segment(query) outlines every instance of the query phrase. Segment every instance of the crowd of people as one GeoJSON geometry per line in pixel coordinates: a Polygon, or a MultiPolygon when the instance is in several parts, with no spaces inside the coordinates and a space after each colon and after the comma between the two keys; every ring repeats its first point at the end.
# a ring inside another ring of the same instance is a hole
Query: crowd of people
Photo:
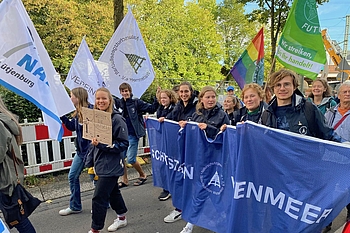
{"type": "MultiPolygon", "coordinates": [[[[270,127],[338,142],[350,141],[350,118],[346,118],[350,113],[350,81],[345,81],[339,88],[337,100],[331,96],[331,90],[326,80],[320,79],[314,80],[307,96],[299,91],[297,75],[292,71],[285,69],[281,69],[270,76],[268,83],[262,87],[255,83],[246,84],[241,92],[240,98],[235,95],[235,89],[232,85],[227,88],[227,94],[222,105],[217,102],[217,92],[212,86],[204,86],[198,94],[189,82],[183,82],[171,90],[158,88],[154,102],[151,104],[133,97],[131,86],[127,83],[123,83],[118,87],[122,98],[113,97],[108,89],[102,87],[95,92],[95,103],[91,104],[87,101],[88,95],[84,88],[75,88],[71,90],[71,99],[76,109],[70,118],[62,115],[61,120],[69,130],[76,131],[76,152],[68,176],[69,184],[71,193],[69,207],[58,212],[63,216],[82,212],[79,177],[85,166],[93,170],[92,175],[95,184],[95,188],[92,200],[92,221],[89,233],[97,233],[103,230],[108,207],[112,208],[116,213],[116,220],[108,227],[108,231],[112,232],[127,225],[126,213],[127,209],[120,189],[129,185],[126,163],[130,164],[140,174],[133,186],[142,186],[148,179],[137,159],[138,140],[146,134],[142,115],[146,113],[156,113],[159,123],[167,119],[177,122],[181,128],[185,128],[188,121],[198,122],[198,127],[206,133],[207,137],[214,139],[217,134],[226,130],[228,125],[235,125],[248,121],[252,121],[270,127]],[[94,138],[90,141],[82,137],[82,107],[92,108],[111,113],[112,127],[112,145],[107,145],[99,142],[98,138],[94,138]]],[[[0,158],[0,166],[4,166],[5,161],[9,159],[6,153],[12,147],[7,142],[21,137],[21,131],[16,119],[5,107],[0,100],[0,126],[2,130],[0,136],[4,138],[0,158]]],[[[11,176],[0,174],[0,191],[10,196],[16,181],[11,176]]],[[[164,223],[171,223],[181,219],[182,210],[175,207],[164,219],[164,223]]],[[[28,219],[16,225],[19,232],[35,232],[34,228],[28,219]]],[[[171,197],[171,193],[164,188],[157,199],[164,201],[171,197]]],[[[191,233],[194,227],[193,223],[187,223],[180,233],[191,233]]],[[[17,141],[11,145],[17,150],[21,142],[17,141]]],[[[350,220],[350,203],[347,207],[347,220],[350,220]]],[[[329,232],[331,224],[324,230],[329,232]]],[[[4,173],[14,172],[10,169],[4,173]]]]}

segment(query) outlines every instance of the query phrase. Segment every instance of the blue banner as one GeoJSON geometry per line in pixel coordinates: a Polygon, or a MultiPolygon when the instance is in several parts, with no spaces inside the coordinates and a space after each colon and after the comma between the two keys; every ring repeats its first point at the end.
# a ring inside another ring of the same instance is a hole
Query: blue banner
{"type": "Polygon", "coordinates": [[[350,161],[349,146],[269,128],[249,122],[239,125],[235,128],[229,127],[214,140],[207,139],[203,131],[194,123],[188,123],[185,128],[181,130],[177,123],[168,121],[161,123],[149,117],[147,124],[151,153],[154,185],[169,190],[172,195],[173,205],[183,211],[182,216],[185,220],[197,225],[219,233],[230,232],[250,233],[311,232],[319,232],[335,218],[350,201],[350,171],[349,167],[350,161]]]}

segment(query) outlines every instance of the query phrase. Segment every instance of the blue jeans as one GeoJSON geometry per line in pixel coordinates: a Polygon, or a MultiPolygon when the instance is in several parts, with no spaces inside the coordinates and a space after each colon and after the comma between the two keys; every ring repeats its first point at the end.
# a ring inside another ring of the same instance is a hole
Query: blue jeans
{"type": "Polygon", "coordinates": [[[99,179],[96,183],[96,185],[92,200],[92,221],[91,228],[97,230],[103,229],[108,207],[108,202],[110,202],[111,208],[119,215],[127,213],[127,208],[124,201],[121,193],[119,189],[118,180],[119,177],[99,177],[99,179]]]}
{"type": "Polygon", "coordinates": [[[36,233],[36,232],[33,226],[28,218],[26,218],[24,219],[16,225],[14,226],[17,230],[20,233],[36,233]]]}
{"type": "Polygon", "coordinates": [[[130,164],[132,164],[136,163],[136,159],[138,147],[139,140],[136,136],[132,135],[130,135],[128,136],[129,146],[126,153],[127,161],[130,164]]]}
{"type": "Polygon", "coordinates": [[[73,160],[68,176],[71,194],[70,199],[70,209],[77,211],[78,211],[82,210],[81,197],[80,186],[79,177],[84,167],[84,162],[82,158],[81,158],[76,154],[73,159],[73,160]]]}

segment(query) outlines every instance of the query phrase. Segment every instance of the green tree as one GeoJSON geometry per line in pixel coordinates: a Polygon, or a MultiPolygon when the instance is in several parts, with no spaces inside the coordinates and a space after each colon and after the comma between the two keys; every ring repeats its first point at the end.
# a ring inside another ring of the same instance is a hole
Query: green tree
{"type": "Polygon", "coordinates": [[[40,119],[42,116],[40,109],[38,108],[33,104],[27,100],[11,91],[8,90],[1,86],[0,87],[1,98],[3,99],[4,103],[9,110],[13,113],[18,116],[20,124],[21,123],[23,123],[25,118],[26,119],[30,122],[37,122],[39,117],[40,119]]]}
{"type": "Polygon", "coordinates": [[[244,14],[244,4],[239,3],[235,0],[223,0],[219,5],[217,15],[217,25],[219,33],[222,35],[222,44],[224,47],[225,55],[224,53],[223,68],[223,74],[227,74],[231,68],[238,59],[243,52],[261,27],[261,25],[259,24],[249,22],[247,18],[244,14]]]}
{"type": "Polygon", "coordinates": [[[184,80],[191,81],[195,87],[199,88],[205,85],[214,85],[215,81],[219,80],[223,77],[220,73],[221,66],[219,63],[223,57],[223,50],[220,44],[221,40],[221,36],[216,29],[215,17],[213,13],[216,9],[208,9],[208,4],[203,7],[194,1],[189,1],[185,4],[177,0],[151,0],[139,1],[128,1],[133,7],[133,13],[138,23],[155,70],[156,78],[151,87],[155,92],[156,85],[160,85],[164,88],[170,88],[184,80]]]}
{"type": "Polygon", "coordinates": [[[23,2],[43,42],[57,71],[62,74],[68,73],[70,66],[82,39],[85,34],[88,43],[93,55],[100,55],[112,34],[114,29],[110,26],[113,25],[113,3],[108,0],[84,1],[80,0],[70,1],[64,0],[24,0],[23,2]]]}

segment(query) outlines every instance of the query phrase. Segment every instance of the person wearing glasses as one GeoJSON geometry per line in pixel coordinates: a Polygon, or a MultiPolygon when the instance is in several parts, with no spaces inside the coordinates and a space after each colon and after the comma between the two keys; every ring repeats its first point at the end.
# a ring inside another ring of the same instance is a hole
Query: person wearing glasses
{"type": "Polygon", "coordinates": [[[322,139],[340,142],[344,141],[341,137],[336,134],[333,129],[326,124],[324,115],[322,113],[316,106],[306,99],[298,89],[298,80],[296,74],[292,71],[285,69],[281,69],[271,75],[269,84],[272,88],[275,95],[271,101],[269,106],[263,113],[261,119],[261,123],[269,127],[276,128],[300,134],[316,137],[322,139]]]}

